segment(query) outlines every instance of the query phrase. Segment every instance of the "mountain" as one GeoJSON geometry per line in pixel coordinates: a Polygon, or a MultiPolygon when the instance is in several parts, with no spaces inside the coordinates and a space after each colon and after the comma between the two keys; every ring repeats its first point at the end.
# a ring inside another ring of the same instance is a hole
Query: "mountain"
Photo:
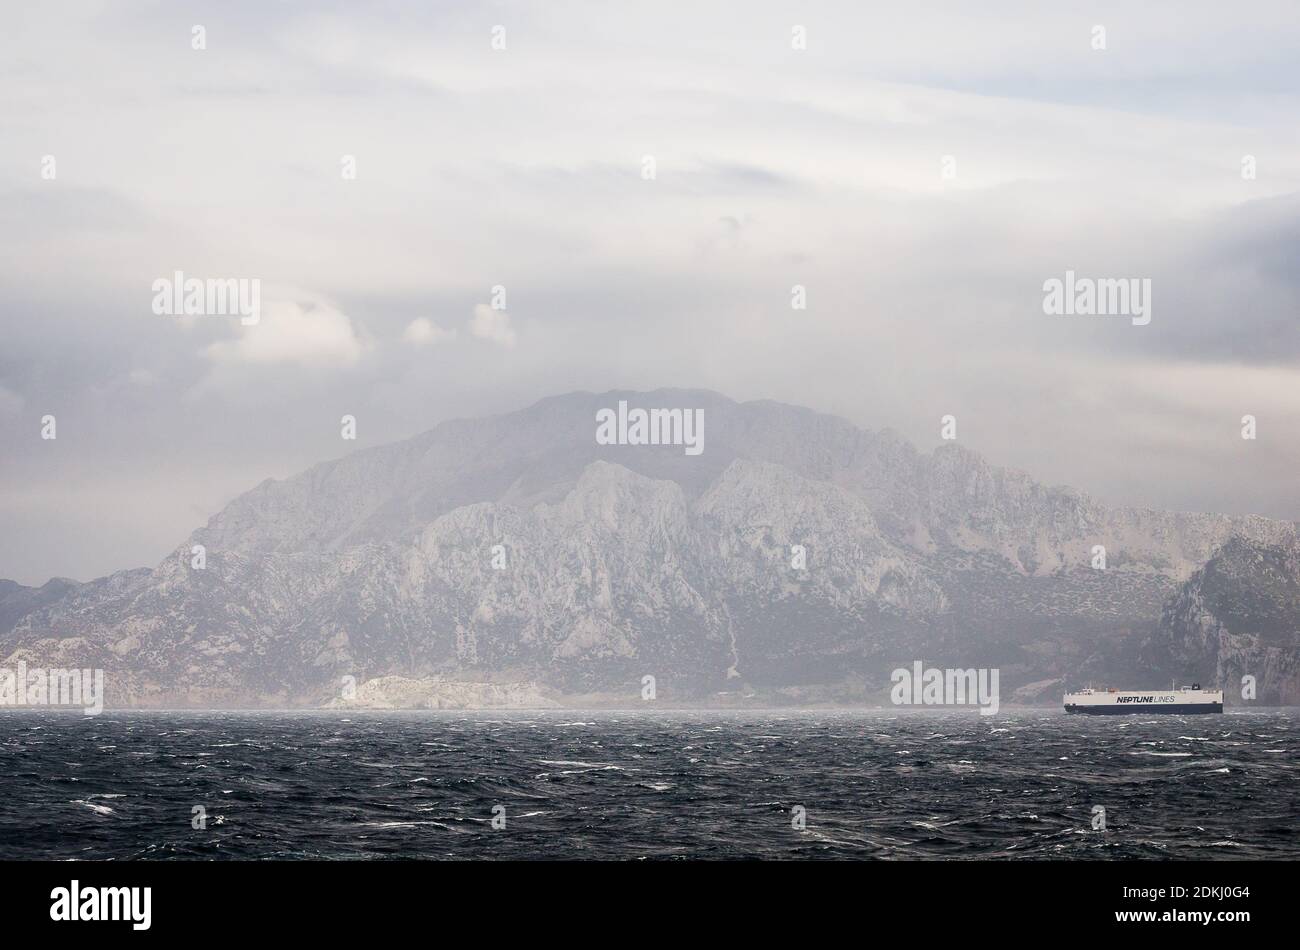
{"type": "Polygon", "coordinates": [[[56,602],[70,591],[80,586],[76,581],[64,578],[55,578],[38,588],[28,587],[9,580],[0,580],[0,630],[8,630],[25,615],[40,607],[56,602]]]}
{"type": "MultiPolygon", "coordinates": [[[[565,394],[503,416],[447,422],[404,442],[354,452],[282,481],[267,481],[233,501],[152,570],[125,571],[84,585],[0,588],[0,662],[105,668],[110,702],[121,704],[288,705],[337,701],[342,684],[391,677],[408,694],[412,683],[520,683],[509,695],[591,696],[637,702],[647,675],[663,698],[695,700],[722,692],[794,701],[872,697],[898,665],[997,666],[1004,691],[1059,700],[1060,680],[1090,675],[1130,685],[1159,685],[1175,669],[1211,681],[1221,660],[1190,633],[1203,617],[1169,611],[1194,589],[1223,583],[1216,561],[1248,589],[1255,571],[1267,572],[1273,623],[1294,637],[1300,612],[1279,578],[1297,579],[1294,560],[1226,561],[1241,544],[1255,551],[1290,550],[1297,526],[1263,518],[1108,508],[1072,489],[1047,487],[950,442],[926,455],[892,432],[868,432],[835,417],[769,401],[739,403],[705,390],[565,394]],[[628,406],[701,411],[703,451],[693,456],[677,445],[601,445],[595,439],[597,412],[628,406]],[[1106,569],[1093,567],[1095,545],[1106,547],[1106,569]],[[190,566],[196,545],[205,549],[205,567],[190,566]]],[[[1249,629],[1257,615],[1228,612],[1211,598],[1232,635],[1232,663],[1261,670],[1260,688],[1291,696],[1290,668],[1270,657],[1277,637],[1249,629]]]]}
{"type": "Polygon", "coordinates": [[[1300,705],[1300,562],[1300,543],[1270,545],[1240,537],[1229,540],[1164,607],[1156,649],[1174,659],[1176,672],[1185,677],[1202,676],[1213,682],[1238,685],[1247,674],[1256,677],[1257,701],[1264,705],[1300,705]]]}

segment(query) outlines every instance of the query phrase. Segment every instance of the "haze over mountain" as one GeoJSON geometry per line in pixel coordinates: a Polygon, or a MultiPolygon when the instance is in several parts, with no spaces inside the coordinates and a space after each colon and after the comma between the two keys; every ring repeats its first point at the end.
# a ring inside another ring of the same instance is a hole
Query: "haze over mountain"
{"type": "Polygon", "coordinates": [[[505,702],[589,700],[640,702],[643,676],[654,676],[659,698],[684,701],[744,697],[757,701],[871,701],[899,665],[1000,668],[1003,700],[1059,702],[1060,687],[1092,678],[1126,686],[1164,686],[1175,674],[1225,686],[1231,703],[1244,673],[1257,676],[1259,703],[1300,703],[1300,549],[1294,522],[1106,507],[1069,488],[1047,487],[950,442],[926,455],[890,431],[870,432],[815,411],[767,401],[739,403],[705,390],[565,394],[503,416],[448,422],[408,440],[352,453],[282,481],[266,481],[230,503],[155,568],[124,571],[86,584],[56,580],[38,589],[0,582],[0,663],[106,668],[109,704],[294,705],[337,701],[347,676],[371,696],[389,684],[429,702],[474,703],[477,688],[505,702]],[[702,410],[704,452],[693,457],[679,445],[599,445],[595,438],[597,412],[624,400],[634,407],[702,410]],[[1097,545],[1105,547],[1105,569],[1093,567],[1097,545]],[[205,549],[205,566],[192,567],[195,546],[205,549]]]}

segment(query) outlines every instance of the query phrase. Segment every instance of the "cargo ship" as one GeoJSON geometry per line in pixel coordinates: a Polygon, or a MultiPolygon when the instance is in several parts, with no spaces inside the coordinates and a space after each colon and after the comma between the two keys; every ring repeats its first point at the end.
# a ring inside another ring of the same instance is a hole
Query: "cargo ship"
{"type": "Polygon", "coordinates": [[[1147,690],[1143,691],[1087,688],[1077,692],[1065,694],[1063,702],[1066,712],[1096,715],[1135,714],[1206,714],[1223,712],[1223,690],[1203,690],[1197,682],[1191,686],[1164,690],[1147,690]]]}

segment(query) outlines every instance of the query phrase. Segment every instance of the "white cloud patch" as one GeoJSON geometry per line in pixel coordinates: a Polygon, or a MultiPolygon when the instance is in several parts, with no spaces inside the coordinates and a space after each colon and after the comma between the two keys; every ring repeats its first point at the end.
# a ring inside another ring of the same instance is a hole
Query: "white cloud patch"
{"type": "Polygon", "coordinates": [[[306,300],[273,300],[263,305],[260,323],[241,327],[238,338],[210,344],[204,351],[214,362],[248,364],[294,364],[312,367],[346,367],[356,364],[369,347],[369,342],[354,329],[351,319],[329,301],[319,298],[306,300]]]}
{"type": "Polygon", "coordinates": [[[495,310],[485,304],[479,304],[475,306],[470,328],[471,333],[475,336],[509,348],[516,343],[516,332],[511,326],[509,313],[502,310],[495,310]]]}
{"type": "Polygon", "coordinates": [[[434,345],[441,342],[454,340],[458,334],[456,330],[445,330],[427,318],[418,318],[410,323],[405,329],[402,336],[403,341],[416,345],[434,345]]]}

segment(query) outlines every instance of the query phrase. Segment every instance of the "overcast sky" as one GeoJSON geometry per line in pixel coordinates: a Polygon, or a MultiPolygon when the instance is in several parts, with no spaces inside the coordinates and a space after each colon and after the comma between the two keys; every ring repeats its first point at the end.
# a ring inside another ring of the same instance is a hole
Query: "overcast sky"
{"type": "Polygon", "coordinates": [[[957,415],[959,441],[996,461],[1115,503],[1300,518],[1300,21],[1293,3],[850,3],[223,3],[8,4],[0,33],[0,575],[29,584],[153,564],[237,493],[351,449],[407,437],[447,418],[505,411],[566,390],[687,386],[813,406],[871,428],[894,427],[927,450],[939,443],[939,417],[957,415]],[[1043,282],[1070,269],[1082,276],[1151,278],[1152,321],[1043,314],[1043,282]],[[156,316],[151,283],[179,269],[191,276],[261,279],[263,318],[156,316]],[[358,417],[357,442],[339,439],[341,414],[358,417]],[[505,314],[488,309],[494,284],[507,287],[505,314]],[[1245,413],[1258,417],[1258,440],[1239,438],[1245,413]],[[43,415],[57,416],[57,440],[40,439],[43,415]],[[807,287],[807,310],[790,308],[792,285],[807,287]],[[342,177],[343,156],[355,156],[356,180],[342,177]],[[202,25],[207,48],[192,49],[193,26],[202,25]],[[806,28],[806,49],[792,49],[795,26],[806,28]],[[643,179],[643,157],[655,157],[656,178],[643,179]]]}

